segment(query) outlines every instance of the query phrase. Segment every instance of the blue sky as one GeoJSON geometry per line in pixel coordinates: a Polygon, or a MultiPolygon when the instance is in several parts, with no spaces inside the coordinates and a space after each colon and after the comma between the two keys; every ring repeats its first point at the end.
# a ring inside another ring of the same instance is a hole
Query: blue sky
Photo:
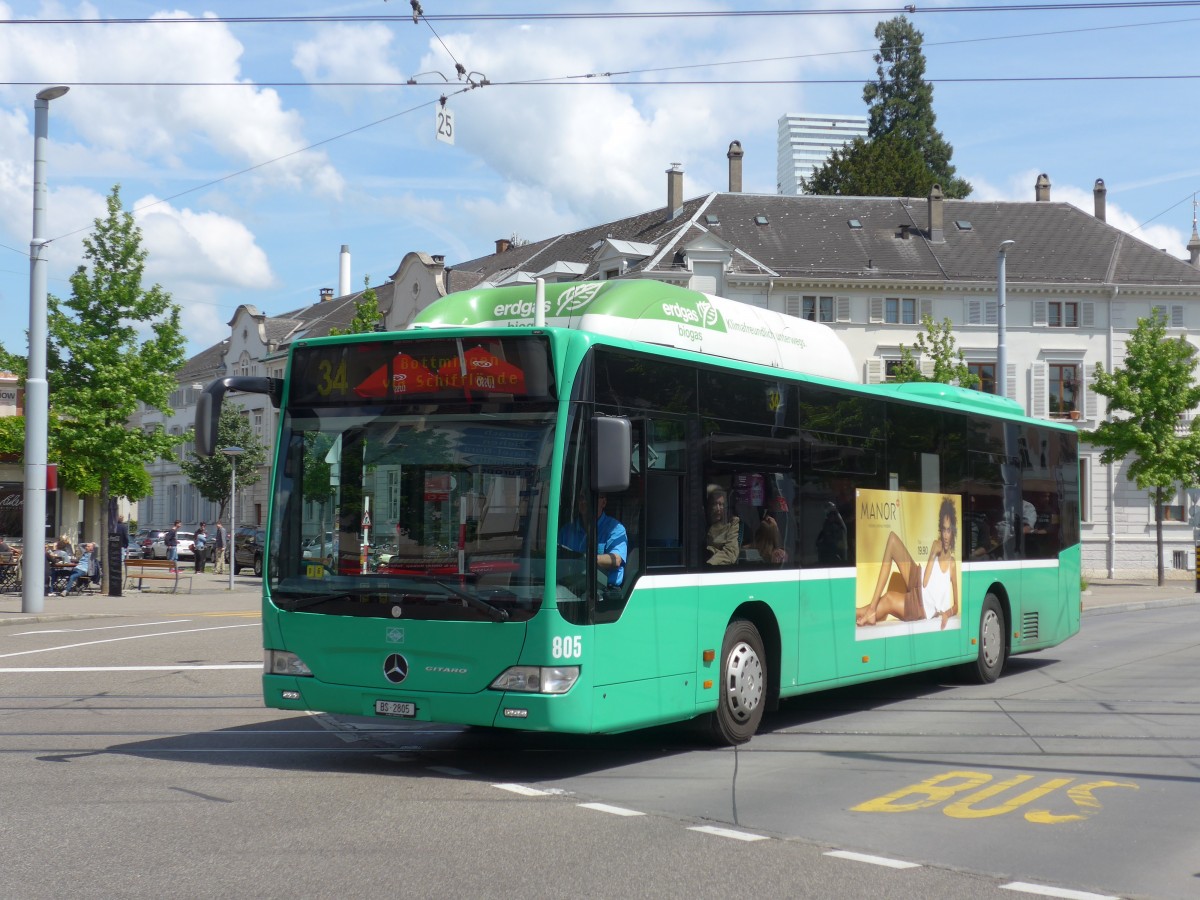
{"type": "MultiPolygon", "coordinates": [[[[532,240],[663,205],[668,164],[683,163],[686,196],[726,188],[727,144],[737,138],[745,148],[745,191],[775,192],[777,119],[786,112],[865,113],[861,86],[875,76],[877,14],[854,14],[852,3],[686,0],[547,2],[421,0],[428,20],[414,25],[407,0],[278,0],[46,3],[0,1],[0,20],[42,20],[0,24],[0,309],[11,326],[0,333],[5,348],[23,354],[28,310],[28,248],[32,230],[33,97],[43,84],[72,85],[50,108],[48,235],[50,292],[69,295],[68,276],[82,260],[81,238],[117,182],[127,209],[135,210],[149,252],[148,281],[161,283],[183,307],[190,355],[219,340],[239,303],[273,315],[316,300],[321,287],[337,287],[340,246],[350,245],[353,286],[387,280],[410,249],[445,255],[449,264],[491,253],[495,239],[515,234],[532,240]],[[740,16],[580,19],[436,19],[444,14],[742,12],[740,16]],[[435,107],[444,92],[456,121],[455,145],[435,141],[435,107]],[[189,18],[380,17],[395,21],[187,22],[189,18]],[[85,25],[78,20],[152,18],[171,22],[85,25]],[[455,62],[485,86],[472,89],[456,75],[455,62]],[[825,11],[819,15],[744,15],[785,10],[825,11]],[[514,85],[509,82],[566,78],[568,82],[514,85]]],[[[1102,177],[1108,188],[1108,221],[1177,256],[1185,256],[1200,179],[1198,139],[1200,4],[1154,8],[970,11],[968,2],[922,4],[910,18],[923,34],[938,126],[954,149],[953,162],[981,199],[1031,200],[1037,173],[1049,173],[1053,197],[1092,211],[1092,183],[1102,177]]]]}

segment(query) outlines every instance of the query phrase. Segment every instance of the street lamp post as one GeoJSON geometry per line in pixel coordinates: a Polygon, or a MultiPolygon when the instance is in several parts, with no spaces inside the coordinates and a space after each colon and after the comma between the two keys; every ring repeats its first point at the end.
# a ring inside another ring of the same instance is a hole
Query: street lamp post
{"type": "Polygon", "coordinates": [[[995,393],[1000,396],[1006,396],[1005,388],[1007,379],[1006,315],[1006,251],[1016,243],[1012,240],[1006,240],[1001,243],[998,251],[997,270],[997,298],[998,302],[997,317],[998,336],[997,357],[997,369],[995,381],[995,393]]]}
{"type": "Polygon", "coordinates": [[[222,448],[221,452],[230,458],[231,470],[230,525],[228,533],[227,547],[229,555],[229,589],[232,593],[234,587],[234,577],[237,566],[235,538],[237,526],[236,521],[236,466],[237,458],[246,452],[243,448],[235,446],[222,448]]]}
{"type": "Polygon", "coordinates": [[[47,453],[48,443],[48,389],[46,371],[47,343],[47,276],[42,252],[47,242],[44,237],[46,197],[45,162],[48,139],[48,102],[64,95],[70,88],[56,85],[36,93],[35,126],[33,224],[30,257],[30,295],[29,340],[25,401],[25,426],[23,509],[23,565],[22,612],[41,613],[44,605],[47,453]]]}

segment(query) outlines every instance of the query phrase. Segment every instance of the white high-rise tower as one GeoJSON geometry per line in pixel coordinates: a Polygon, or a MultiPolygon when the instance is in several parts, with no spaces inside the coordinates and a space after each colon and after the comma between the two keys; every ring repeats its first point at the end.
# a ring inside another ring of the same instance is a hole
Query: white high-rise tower
{"type": "Polygon", "coordinates": [[[801,192],[802,180],[810,176],[814,170],[823,164],[833,150],[839,149],[857,137],[867,137],[868,121],[866,116],[806,114],[783,114],[778,122],[777,165],[777,191],[781,194],[797,194],[801,192]]]}

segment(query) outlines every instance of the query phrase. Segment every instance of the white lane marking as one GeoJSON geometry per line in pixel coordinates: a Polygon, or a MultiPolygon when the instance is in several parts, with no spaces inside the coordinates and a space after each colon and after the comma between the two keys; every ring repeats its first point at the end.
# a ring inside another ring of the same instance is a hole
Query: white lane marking
{"type": "Polygon", "coordinates": [[[43,672],[190,672],[198,670],[221,670],[221,668],[256,668],[260,671],[263,667],[262,662],[231,662],[227,665],[200,666],[191,664],[179,666],[52,666],[20,668],[0,668],[0,673],[13,674],[43,672]]]}
{"type": "Polygon", "coordinates": [[[136,635],[99,640],[4,654],[0,654],[0,659],[33,654],[73,649],[88,646],[116,642],[168,636],[216,630],[222,630],[236,628],[254,628],[261,627],[256,623],[206,627],[140,635],[136,635]]]}
{"type": "Polygon", "coordinates": [[[646,815],[642,812],[638,811],[596,802],[576,804],[580,807],[607,813],[619,816],[632,817],[646,815]]]}
{"type": "Polygon", "coordinates": [[[746,832],[712,826],[694,826],[688,828],[688,830],[749,842],[764,840],[769,840],[767,836],[748,833],[746,832]]]}
{"type": "Polygon", "coordinates": [[[11,636],[22,636],[51,634],[76,633],[124,628],[133,628],[172,624],[184,624],[192,621],[188,619],[116,625],[89,628],[61,629],[33,631],[15,633],[11,636]]]}
{"type": "Polygon", "coordinates": [[[136,672],[214,670],[262,670],[262,663],[252,663],[250,664],[194,664],[143,666],[104,666],[54,667],[0,668],[0,673],[8,674],[29,673],[72,673],[95,672],[136,672]]]}
{"type": "Polygon", "coordinates": [[[493,784],[492,786],[499,789],[525,796],[550,796],[549,792],[528,787],[523,785],[510,783],[504,783],[500,784],[493,784]]]}
{"type": "Polygon", "coordinates": [[[823,855],[882,866],[899,869],[920,867],[920,864],[848,851],[827,851],[823,855]]]}
{"type": "Polygon", "coordinates": [[[1120,900],[1120,898],[1112,895],[1105,895],[1068,889],[1055,888],[1023,882],[1015,882],[999,886],[1003,889],[1049,897],[1062,898],[1069,900],[1120,900]]]}

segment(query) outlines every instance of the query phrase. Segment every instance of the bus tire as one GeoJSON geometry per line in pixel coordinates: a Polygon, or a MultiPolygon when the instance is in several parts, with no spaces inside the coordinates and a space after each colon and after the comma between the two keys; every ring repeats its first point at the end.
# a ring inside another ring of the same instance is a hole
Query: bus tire
{"type": "Polygon", "coordinates": [[[984,684],[992,683],[996,681],[1004,667],[1007,655],[1006,640],[1007,625],[999,599],[993,593],[987,593],[980,615],[980,621],[978,643],[978,653],[975,661],[963,667],[963,673],[972,681],[984,684]]]}
{"type": "Polygon", "coordinates": [[[722,645],[718,705],[716,711],[709,715],[710,732],[715,741],[723,745],[734,745],[747,742],[754,736],[761,722],[767,697],[768,677],[763,642],[755,626],[749,620],[735,619],[728,625],[722,645]]]}

